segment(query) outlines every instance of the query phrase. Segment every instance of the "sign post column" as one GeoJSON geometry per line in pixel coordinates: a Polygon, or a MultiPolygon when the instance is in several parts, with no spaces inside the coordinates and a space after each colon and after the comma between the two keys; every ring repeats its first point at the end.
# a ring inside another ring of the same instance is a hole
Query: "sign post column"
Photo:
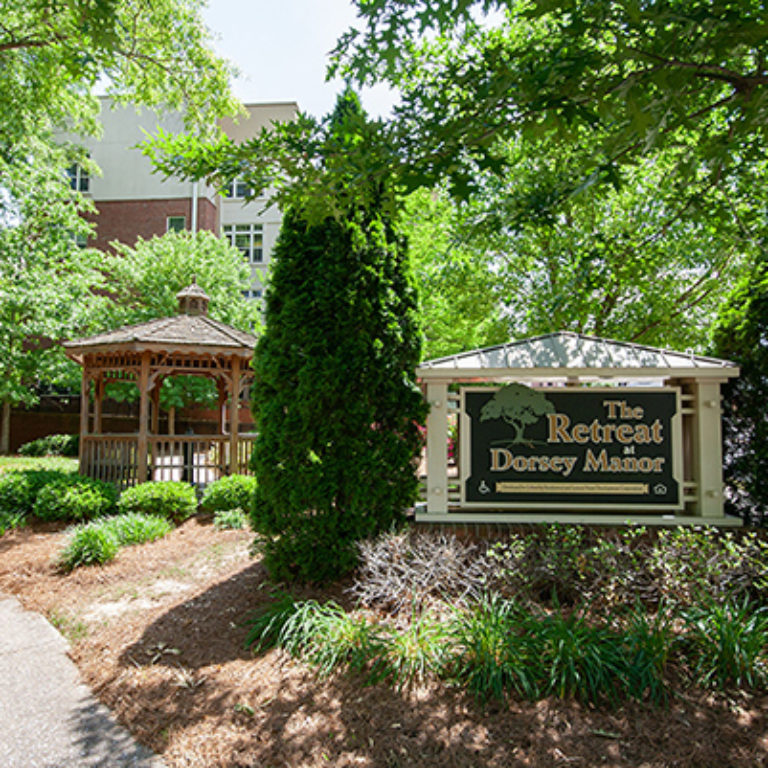
{"type": "Polygon", "coordinates": [[[448,436],[447,401],[448,387],[446,383],[429,381],[427,385],[426,397],[430,408],[427,420],[426,470],[427,474],[427,513],[446,513],[448,509],[448,486],[447,467],[448,457],[447,444],[448,436]]]}
{"type": "Polygon", "coordinates": [[[720,380],[694,380],[691,384],[691,390],[694,397],[693,441],[693,478],[696,483],[696,515],[707,518],[724,517],[723,496],[721,427],[720,380]]]}

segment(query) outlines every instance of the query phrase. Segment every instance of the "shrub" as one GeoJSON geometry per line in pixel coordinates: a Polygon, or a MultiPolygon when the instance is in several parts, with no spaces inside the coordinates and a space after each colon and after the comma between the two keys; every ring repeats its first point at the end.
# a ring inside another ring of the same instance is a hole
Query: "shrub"
{"type": "Polygon", "coordinates": [[[464,686],[478,698],[484,700],[490,698],[503,699],[509,690],[514,690],[528,698],[536,698],[540,692],[540,687],[535,675],[530,674],[532,662],[524,637],[518,633],[528,617],[518,604],[495,595],[485,598],[468,608],[457,611],[452,620],[450,630],[455,650],[446,668],[449,677],[464,686]]]}
{"type": "Polygon", "coordinates": [[[166,518],[138,513],[128,513],[82,524],[72,530],[69,541],[58,557],[58,563],[64,570],[69,571],[80,566],[106,563],[114,559],[121,547],[139,544],[155,540],[164,536],[173,528],[166,518]]]}
{"type": "Polygon", "coordinates": [[[683,641],[689,656],[693,661],[696,680],[703,685],[726,689],[732,685],[756,688],[768,682],[768,608],[756,609],[745,599],[738,603],[731,601],[720,605],[709,599],[702,605],[691,607],[683,612],[685,631],[683,641]]]}
{"type": "Polygon", "coordinates": [[[78,475],[74,475],[50,483],[41,488],[36,497],[33,509],[35,516],[42,520],[70,520],[75,521],[88,520],[109,514],[114,511],[117,498],[116,488],[111,484],[78,475]]]}
{"type": "Polygon", "coordinates": [[[221,478],[213,482],[205,489],[201,501],[201,509],[207,512],[212,512],[232,510],[238,508],[247,511],[251,509],[253,500],[257,485],[256,477],[235,474],[221,478]]]}
{"type": "Polygon", "coordinates": [[[77,456],[79,444],[79,436],[75,434],[52,434],[29,442],[22,445],[18,451],[20,455],[33,457],[50,456],[63,456],[72,457],[77,456]]]}
{"type": "Polygon", "coordinates": [[[493,566],[491,561],[485,557],[484,549],[472,543],[459,541],[455,536],[439,533],[402,531],[386,533],[358,544],[359,564],[350,592],[365,605],[396,614],[406,607],[419,611],[426,600],[441,598],[462,602],[468,598],[478,598],[493,566]]]}
{"type": "Polygon", "coordinates": [[[120,545],[134,545],[156,540],[164,536],[172,530],[172,524],[165,518],[154,515],[147,515],[140,513],[126,513],[103,520],[103,525],[114,534],[120,545]]]}
{"type": "Polygon", "coordinates": [[[158,515],[170,520],[175,523],[179,523],[195,514],[197,510],[197,502],[194,490],[191,485],[180,482],[157,482],[151,481],[134,486],[125,490],[118,501],[118,510],[122,513],[135,512],[158,515]]]}
{"type": "Polygon", "coordinates": [[[243,510],[239,508],[224,510],[216,512],[214,518],[214,524],[216,528],[220,530],[227,529],[242,529],[246,526],[248,518],[243,510]]]}
{"type": "Polygon", "coordinates": [[[25,516],[31,512],[34,501],[34,491],[32,483],[25,472],[10,472],[0,476],[0,514],[7,516],[25,516]]]}
{"type": "Polygon", "coordinates": [[[60,482],[67,482],[75,473],[52,470],[22,470],[8,472],[0,476],[0,513],[19,518],[32,514],[36,498],[40,490],[47,485],[60,482]]]}
{"type": "Polygon", "coordinates": [[[63,570],[70,571],[76,567],[87,565],[103,564],[112,560],[116,555],[120,546],[114,531],[102,521],[79,526],[74,530],[68,543],[59,556],[58,563],[63,570]]]}
{"type": "Polygon", "coordinates": [[[26,516],[22,514],[6,512],[0,510],[0,536],[4,535],[6,531],[22,527],[26,524],[26,516]]]}

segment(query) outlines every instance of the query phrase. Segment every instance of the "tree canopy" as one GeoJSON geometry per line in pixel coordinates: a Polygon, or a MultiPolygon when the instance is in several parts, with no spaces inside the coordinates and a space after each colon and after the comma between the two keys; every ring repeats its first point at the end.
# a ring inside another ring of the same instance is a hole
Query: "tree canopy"
{"type": "Polygon", "coordinates": [[[735,4],[718,0],[668,0],[646,4],[625,0],[355,0],[363,28],[350,30],[337,46],[334,70],[363,82],[386,81],[403,89],[404,99],[392,124],[401,156],[413,167],[419,184],[447,174],[460,194],[472,185],[473,167],[501,169],[508,166],[497,150],[499,139],[543,140],[585,147],[577,186],[605,181],[619,184],[621,166],[661,148],[675,147],[680,151],[676,172],[684,183],[705,169],[712,178],[735,174],[764,157],[768,127],[768,68],[765,54],[768,37],[768,11],[763,0],[743,0],[735,4]]]}
{"type": "Polygon", "coordinates": [[[211,52],[196,0],[59,0],[4,0],[0,28],[0,150],[8,160],[15,148],[30,136],[65,127],[76,132],[94,132],[96,109],[93,93],[96,86],[103,87],[115,100],[182,110],[190,125],[200,125],[204,118],[234,109],[228,85],[229,68],[211,52]]]}

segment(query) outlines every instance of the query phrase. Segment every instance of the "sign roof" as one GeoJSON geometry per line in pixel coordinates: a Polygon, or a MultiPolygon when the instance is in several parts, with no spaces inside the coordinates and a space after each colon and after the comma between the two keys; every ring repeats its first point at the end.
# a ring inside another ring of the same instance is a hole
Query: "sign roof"
{"type": "Polygon", "coordinates": [[[605,339],[572,332],[557,332],[422,362],[416,372],[420,375],[435,376],[442,372],[454,375],[480,374],[493,371],[528,373],[532,371],[562,371],[562,375],[567,376],[578,372],[582,375],[599,372],[602,376],[626,370],[635,375],[700,375],[706,373],[729,377],[738,375],[739,368],[730,361],[636,344],[605,339]]]}

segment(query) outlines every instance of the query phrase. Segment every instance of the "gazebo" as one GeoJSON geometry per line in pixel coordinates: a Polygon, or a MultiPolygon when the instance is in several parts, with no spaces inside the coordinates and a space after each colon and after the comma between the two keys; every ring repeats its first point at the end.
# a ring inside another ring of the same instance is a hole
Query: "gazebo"
{"type": "Polygon", "coordinates": [[[79,462],[81,474],[115,483],[120,488],[149,480],[185,480],[204,486],[221,475],[247,472],[254,435],[240,434],[239,407],[242,393],[253,377],[249,364],[257,341],[256,337],[210,318],[207,313],[209,296],[194,282],[178,294],[179,314],[64,343],[66,354],[83,367],[81,398],[79,462]],[[159,398],[163,380],[176,375],[208,377],[215,382],[218,391],[217,434],[174,434],[174,423],[169,419],[168,435],[159,434],[160,417],[159,398]],[[103,433],[103,404],[106,385],[114,382],[130,382],[137,385],[139,394],[139,432],[128,434],[103,433]]]}

